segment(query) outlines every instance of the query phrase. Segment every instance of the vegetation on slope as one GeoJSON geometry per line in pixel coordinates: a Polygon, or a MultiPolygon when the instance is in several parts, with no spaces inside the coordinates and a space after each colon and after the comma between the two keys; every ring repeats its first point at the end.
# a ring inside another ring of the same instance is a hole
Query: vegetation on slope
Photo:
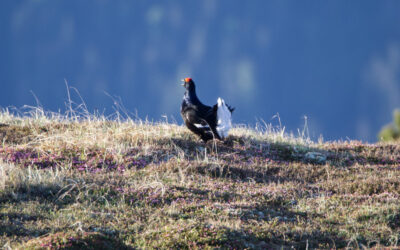
{"type": "Polygon", "coordinates": [[[0,233],[0,246],[27,248],[77,248],[107,249],[186,248],[297,248],[330,248],[386,246],[397,246],[400,234],[400,146],[396,144],[378,144],[368,145],[358,142],[312,143],[305,139],[285,135],[282,130],[276,131],[268,126],[263,129],[235,128],[225,142],[202,143],[184,127],[173,124],[161,123],[156,124],[133,120],[107,119],[103,117],[50,114],[44,115],[39,109],[28,115],[15,116],[5,111],[0,113],[0,233]]]}
{"type": "Polygon", "coordinates": [[[378,135],[378,139],[382,141],[398,141],[400,138],[400,110],[395,110],[393,113],[393,121],[392,123],[387,125],[382,128],[378,135]]]}

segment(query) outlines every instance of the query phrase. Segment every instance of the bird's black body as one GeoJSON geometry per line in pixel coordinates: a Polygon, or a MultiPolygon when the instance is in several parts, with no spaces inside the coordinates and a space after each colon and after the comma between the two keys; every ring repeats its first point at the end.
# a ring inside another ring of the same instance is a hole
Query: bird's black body
{"type": "MultiPolygon", "coordinates": [[[[195,85],[192,79],[186,77],[184,85],[186,89],[182,103],[181,108],[181,115],[186,125],[191,131],[199,136],[205,143],[209,140],[214,138],[221,139],[216,129],[217,125],[217,112],[218,108],[217,104],[212,107],[203,104],[198,98],[196,94],[195,85]]],[[[228,106],[231,113],[234,109],[228,106]]]]}

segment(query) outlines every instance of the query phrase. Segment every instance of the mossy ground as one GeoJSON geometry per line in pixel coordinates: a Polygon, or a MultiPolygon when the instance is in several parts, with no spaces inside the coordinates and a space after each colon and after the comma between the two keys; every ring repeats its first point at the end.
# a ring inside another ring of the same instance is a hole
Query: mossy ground
{"type": "Polygon", "coordinates": [[[289,137],[278,131],[235,128],[225,142],[202,143],[184,127],[165,123],[156,124],[129,120],[124,121],[95,118],[76,119],[44,116],[15,116],[3,111],[0,116],[0,246],[15,248],[94,248],[100,243],[105,249],[122,248],[150,249],[155,248],[256,248],[331,248],[387,246],[399,246],[400,232],[400,144],[363,144],[359,142],[312,143],[302,138],[289,137]],[[313,154],[321,158],[308,157],[313,154]]]}

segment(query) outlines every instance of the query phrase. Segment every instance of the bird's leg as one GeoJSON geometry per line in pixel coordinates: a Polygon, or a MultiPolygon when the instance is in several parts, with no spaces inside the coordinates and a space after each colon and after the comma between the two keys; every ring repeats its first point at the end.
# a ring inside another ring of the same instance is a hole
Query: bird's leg
{"type": "Polygon", "coordinates": [[[207,143],[208,141],[213,139],[214,138],[209,135],[205,133],[204,132],[201,136],[201,141],[202,139],[204,143],[207,143]]]}
{"type": "Polygon", "coordinates": [[[199,141],[200,142],[202,142],[206,144],[207,142],[207,138],[205,138],[202,136],[200,136],[199,141]]]}

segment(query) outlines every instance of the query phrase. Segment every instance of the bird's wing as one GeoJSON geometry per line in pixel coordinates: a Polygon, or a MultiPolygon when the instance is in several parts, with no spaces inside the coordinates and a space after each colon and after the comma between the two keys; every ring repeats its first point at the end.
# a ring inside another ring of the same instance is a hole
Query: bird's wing
{"type": "Polygon", "coordinates": [[[201,115],[200,117],[199,112],[196,108],[188,107],[187,107],[184,112],[184,119],[191,124],[192,124],[198,128],[207,129],[209,129],[209,125],[206,120],[201,115]]]}
{"type": "Polygon", "coordinates": [[[210,128],[211,127],[207,124],[201,123],[193,123],[194,126],[200,129],[202,129],[209,130],[210,128]]]}

